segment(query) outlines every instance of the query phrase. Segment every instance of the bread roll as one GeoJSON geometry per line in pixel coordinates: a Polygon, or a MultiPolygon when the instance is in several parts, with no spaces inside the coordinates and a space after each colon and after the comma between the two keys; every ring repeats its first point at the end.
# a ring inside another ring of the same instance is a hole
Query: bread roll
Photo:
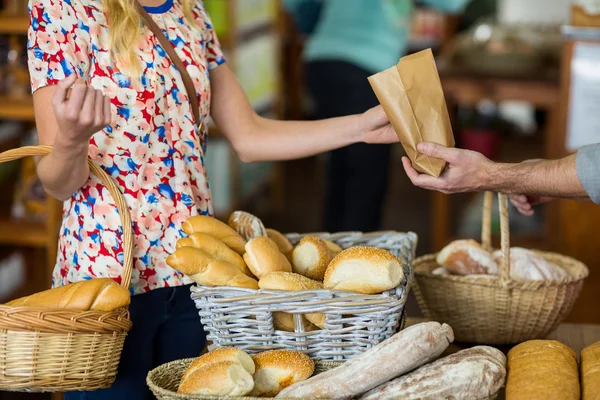
{"type": "Polygon", "coordinates": [[[483,248],[480,244],[473,240],[458,240],[451,243],[439,252],[436,259],[438,264],[445,267],[451,274],[463,275],[480,274],[498,274],[498,266],[488,251],[483,248]]]}
{"type": "Polygon", "coordinates": [[[454,338],[452,329],[448,325],[435,322],[427,322],[408,327],[385,341],[361,354],[347,361],[339,367],[323,372],[303,382],[295,384],[281,392],[277,397],[307,399],[317,398],[322,399],[347,399],[355,397],[418,367],[438,357],[447,348],[454,338]]]}
{"type": "Polygon", "coordinates": [[[431,272],[434,275],[450,275],[450,272],[444,267],[439,267],[435,269],[431,272]]]}
{"type": "Polygon", "coordinates": [[[238,363],[250,374],[254,374],[255,370],[255,365],[253,360],[247,353],[240,349],[236,348],[218,348],[195,359],[189,366],[182,377],[181,382],[185,381],[193,372],[208,365],[226,361],[238,363]]]}
{"type": "Polygon", "coordinates": [[[506,376],[506,358],[503,353],[494,348],[486,346],[478,346],[463,350],[423,366],[415,371],[384,384],[364,394],[358,399],[363,400],[425,399],[449,399],[456,400],[489,399],[498,393],[504,384],[506,376]]]}
{"type": "Polygon", "coordinates": [[[551,340],[532,340],[520,344],[511,349],[508,354],[508,377],[506,387],[506,400],[576,400],[580,398],[579,377],[576,356],[572,349],[557,341],[551,340]]]}
{"type": "MultiPolygon", "coordinates": [[[[316,281],[295,273],[285,272],[272,272],[262,277],[259,281],[259,288],[267,290],[300,291],[304,290],[323,289],[323,283],[316,281]]],[[[294,331],[294,323],[292,314],[277,313],[273,314],[275,328],[287,331],[294,331]]],[[[320,313],[310,313],[303,316],[308,320],[320,328],[325,328],[325,315],[320,313]]],[[[305,326],[305,330],[308,331],[307,327],[310,328],[308,322],[305,326]]]]}
{"type": "Polygon", "coordinates": [[[404,277],[403,268],[398,258],[388,251],[371,247],[353,247],[343,251],[331,262],[325,273],[324,284],[325,289],[351,291],[366,294],[380,293],[397,287],[404,277]]]}
{"type": "Polygon", "coordinates": [[[261,220],[257,217],[247,212],[241,211],[235,211],[230,216],[228,224],[246,240],[250,240],[257,237],[267,236],[266,230],[261,220]]]}
{"type": "Polygon", "coordinates": [[[196,370],[185,379],[179,386],[178,393],[183,394],[194,394],[208,396],[244,396],[250,392],[254,386],[253,376],[237,362],[225,361],[207,365],[196,370]]]}
{"type": "Polygon", "coordinates": [[[338,254],[344,250],[340,247],[340,246],[333,242],[329,240],[323,240],[326,244],[328,248],[334,255],[334,256],[338,254]]]}
{"type": "Polygon", "coordinates": [[[289,386],[307,379],[314,373],[315,364],[307,355],[299,352],[288,350],[271,350],[252,356],[256,366],[256,371],[254,375],[255,384],[254,388],[250,394],[251,397],[274,397],[282,390],[289,386]]]}
{"type": "Polygon", "coordinates": [[[253,289],[258,289],[258,284],[256,280],[245,275],[241,269],[230,263],[219,260],[200,249],[193,247],[181,247],[167,258],[167,264],[176,270],[188,276],[200,285],[213,287],[218,286],[222,286],[241,287],[253,289]]]}
{"type": "Polygon", "coordinates": [[[55,309],[66,309],[87,311],[91,310],[109,312],[118,309],[126,307],[130,304],[130,294],[128,290],[120,286],[112,278],[97,278],[70,284],[40,292],[29,296],[20,298],[7,303],[8,306],[17,307],[39,307],[55,309]]]}
{"type": "MultiPolygon", "coordinates": [[[[286,313],[282,312],[273,312],[273,326],[275,330],[290,332],[295,332],[295,323],[293,314],[286,313]]],[[[309,332],[319,330],[320,328],[306,319],[306,316],[303,316],[301,320],[304,330],[304,332],[309,332]]]]}
{"type": "Polygon", "coordinates": [[[585,348],[581,353],[581,374],[582,396],[582,400],[600,400],[600,342],[597,342],[585,348]]]}
{"type": "Polygon", "coordinates": [[[241,256],[230,248],[222,241],[208,234],[199,232],[191,234],[189,238],[183,238],[178,241],[176,245],[176,249],[183,247],[195,247],[200,249],[215,258],[235,265],[246,274],[250,276],[250,272],[241,256]]]}
{"type": "MultiPolygon", "coordinates": [[[[568,278],[568,273],[563,269],[557,265],[548,261],[533,251],[522,248],[514,247],[510,249],[510,262],[511,266],[510,273],[510,278],[517,280],[560,280],[568,278]]],[[[495,261],[500,264],[502,256],[502,251],[497,251],[492,254],[495,261]]]]}
{"type": "Polygon", "coordinates": [[[335,254],[328,247],[326,242],[319,238],[314,236],[307,236],[302,239],[294,249],[292,255],[292,263],[294,272],[315,280],[323,281],[325,271],[335,254]]]}
{"type": "Polygon", "coordinates": [[[253,274],[260,279],[265,275],[271,272],[275,272],[279,271],[286,272],[291,272],[292,268],[288,260],[280,251],[275,242],[267,237],[259,237],[250,240],[246,246],[246,254],[243,255],[247,265],[253,274]]]}
{"type": "Polygon", "coordinates": [[[242,256],[245,252],[245,247],[246,241],[232,228],[217,219],[207,216],[199,215],[191,217],[182,224],[182,228],[188,236],[199,232],[208,234],[224,242],[229,247],[242,256]]]}
{"type": "Polygon", "coordinates": [[[292,252],[294,247],[288,239],[282,234],[278,231],[273,229],[266,229],[267,236],[276,243],[281,253],[285,255],[288,261],[292,262],[292,252]]]}

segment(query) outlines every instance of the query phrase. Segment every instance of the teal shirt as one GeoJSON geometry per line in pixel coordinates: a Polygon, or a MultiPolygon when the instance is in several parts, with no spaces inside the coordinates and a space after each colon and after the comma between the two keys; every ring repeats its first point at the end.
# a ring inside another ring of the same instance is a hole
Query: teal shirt
{"type": "MultiPolygon", "coordinates": [[[[412,0],[323,0],[323,6],[317,26],[306,44],[304,57],[306,61],[331,60],[348,62],[374,73],[384,70],[396,64],[401,55],[406,52],[410,27],[410,21],[412,6],[412,0]]],[[[458,12],[469,0],[426,0],[425,3],[444,12],[458,12]]],[[[297,13],[297,7],[306,0],[283,0],[286,7],[292,13],[297,13]]]]}

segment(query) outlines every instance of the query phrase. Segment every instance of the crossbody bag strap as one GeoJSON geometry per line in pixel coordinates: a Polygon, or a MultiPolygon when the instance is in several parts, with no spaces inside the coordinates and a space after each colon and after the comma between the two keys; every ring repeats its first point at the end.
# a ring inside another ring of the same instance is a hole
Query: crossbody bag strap
{"type": "Polygon", "coordinates": [[[198,99],[194,85],[192,80],[183,63],[177,54],[172,44],[140,3],[136,0],[136,6],[148,27],[154,34],[157,39],[166,52],[180,74],[184,84],[192,109],[195,122],[200,130],[201,123],[200,119],[198,99]]]}

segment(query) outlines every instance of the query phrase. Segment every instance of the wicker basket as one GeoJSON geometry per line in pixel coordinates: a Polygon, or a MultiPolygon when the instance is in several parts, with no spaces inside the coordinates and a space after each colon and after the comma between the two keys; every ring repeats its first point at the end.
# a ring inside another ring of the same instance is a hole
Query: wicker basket
{"type": "MultiPolygon", "coordinates": [[[[389,250],[401,260],[404,270],[404,279],[397,288],[378,295],[366,295],[339,291],[317,290],[290,292],[259,290],[225,287],[192,287],[192,295],[207,334],[210,350],[221,347],[238,347],[252,354],[268,350],[285,349],[300,351],[320,361],[342,361],[360,354],[390,337],[400,329],[405,304],[412,279],[412,265],[417,239],[415,233],[382,232],[367,234],[356,233],[312,234],[335,242],[343,248],[360,245],[377,247],[389,250]],[[305,332],[299,315],[316,312],[326,314],[325,330],[305,332]],[[295,332],[274,330],[272,312],[284,312],[295,315],[295,332]]],[[[292,234],[287,236],[293,244],[298,243],[304,235],[292,234]]]]}
{"type": "MultiPolygon", "coordinates": [[[[92,390],[109,387],[115,379],[125,337],[131,326],[128,309],[122,309],[111,312],[66,310],[23,307],[11,307],[0,304],[0,390],[37,392],[42,391],[53,391],[92,390]]],[[[116,201],[123,229],[124,268],[120,286],[129,288],[132,271],[132,232],[129,211],[118,188],[110,177],[98,165],[89,161],[90,171],[101,180],[116,201]]],[[[27,156],[42,156],[50,153],[52,147],[44,146],[33,146],[8,151],[0,154],[0,163],[15,160],[27,156]]]]}
{"type": "MultiPolygon", "coordinates": [[[[415,293],[421,309],[427,318],[447,323],[452,327],[457,341],[493,345],[512,344],[533,339],[544,338],[556,328],[569,313],[580,292],[584,278],[588,275],[588,267],[576,260],[559,254],[537,251],[540,256],[558,265],[568,272],[568,278],[557,281],[521,281],[510,279],[508,203],[505,195],[500,194],[501,244],[503,255],[500,267],[500,278],[494,278],[447,275],[435,275],[430,272],[438,267],[435,254],[422,257],[415,261],[415,293]]],[[[491,192],[485,194],[482,240],[484,248],[491,249],[491,212],[493,196],[491,192]]]]}
{"type": "MultiPolygon", "coordinates": [[[[162,400],[264,400],[264,397],[260,398],[245,396],[230,397],[228,396],[206,396],[200,395],[178,394],[177,392],[180,381],[189,365],[194,359],[190,358],[167,363],[160,366],[149,372],[146,380],[147,384],[157,399],[162,400]]],[[[342,362],[317,362],[315,365],[315,375],[336,367],[342,364],[342,362]]],[[[292,400],[284,398],[280,400],[292,400]]]]}

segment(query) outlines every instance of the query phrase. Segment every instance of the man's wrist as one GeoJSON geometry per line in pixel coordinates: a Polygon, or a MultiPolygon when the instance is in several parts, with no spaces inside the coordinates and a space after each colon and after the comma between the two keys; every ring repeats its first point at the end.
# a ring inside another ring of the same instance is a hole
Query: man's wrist
{"type": "Polygon", "coordinates": [[[498,163],[489,161],[486,167],[488,180],[484,184],[485,190],[497,192],[506,193],[512,184],[512,175],[510,169],[510,164],[498,163]]]}

